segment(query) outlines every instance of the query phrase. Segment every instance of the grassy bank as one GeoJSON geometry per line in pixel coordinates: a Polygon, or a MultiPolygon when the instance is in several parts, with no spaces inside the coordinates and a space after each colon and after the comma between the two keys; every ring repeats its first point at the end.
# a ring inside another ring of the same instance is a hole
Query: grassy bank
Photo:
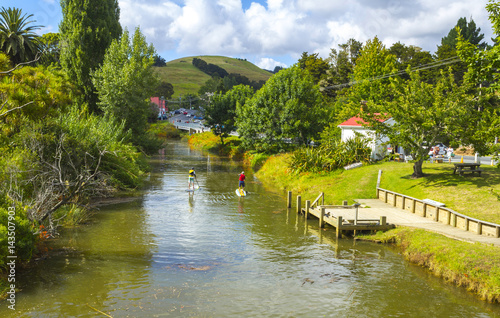
{"type": "Polygon", "coordinates": [[[224,139],[224,145],[221,144],[220,137],[216,136],[211,132],[200,133],[191,135],[188,140],[189,145],[194,148],[204,150],[220,156],[227,156],[236,159],[242,159],[244,154],[243,150],[241,146],[241,142],[239,138],[234,136],[230,136],[224,139]]]}
{"type": "Polygon", "coordinates": [[[376,198],[375,189],[379,170],[383,171],[380,187],[420,199],[432,199],[444,203],[450,208],[460,213],[486,221],[500,224],[500,169],[485,165],[480,167],[484,171],[481,177],[469,175],[462,177],[453,174],[453,165],[448,163],[436,164],[424,163],[423,168],[426,178],[412,179],[412,164],[408,163],[388,162],[372,164],[351,170],[339,170],[328,173],[304,173],[299,175],[290,173],[287,164],[288,154],[271,157],[257,173],[259,179],[279,190],[287,189],[301,195],[304,200],[313,200],[321,192],[325,192],[325,201],[329,204],[337,204],[347,199],[351,204],[355,199],[368,198],[376,198]]]}
{"type": "MultiPolygon", "coordinates": [[[[351,203],[356,199],[376,197],[375,189],[379,170],[383,170],[381,187],[418,198],[428,198],[443,202],[455,211],[491,222],[500,223],[500,171],[494,167],[484,166],[480,168],[485,170],[482,177],[472,176],[460,177],[453,174],[453,164],[424,164],[425,178],[411,179],[412,164],[392,162],[378,163],[346,171],[340,170],[329,173],[303,173],[299,175],[290,173],[287,163],[288,154],[270,157],[256,175],[265,184],[277,191],[290,190],[302,196],[303,200],[314,200],[320,192],[325,192],[325,204],[338,204],[343,200],[347,200],[351,203]]],[[[400,247],[405,257],[411,262],[425,267],[438,276],[479,295],[484,300],[500,303],[500,248],[481,244],[474,244],[458,241],[435,233],[409,228],[399,228],[373,236],[364,236],[363,239],[381,242],[394,243],[400,247]]]]}
{"type": "Polygon", "coordinates": [[[433,273],[448,282],[465,288],[469,291],[478,295],[484,300],[491,302],[500,302],[500,249],[480,243],[473,244],[448,238],[442,235],[423,230],[401,227],[384,233],[380,232],[372,236],[362,236],[361,239],[387,243],[393,243],[400,247],[405,258],[411,262],[427,268],[433,273]]]}

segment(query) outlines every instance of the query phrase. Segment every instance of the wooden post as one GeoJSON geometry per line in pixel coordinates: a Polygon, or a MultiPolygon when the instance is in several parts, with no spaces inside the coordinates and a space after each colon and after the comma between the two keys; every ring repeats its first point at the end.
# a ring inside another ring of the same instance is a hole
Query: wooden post
{"type": "Polygon", "coordinates": [[[405,210],[406,210],[405,204],[406,198],[405,196],[402,196],[402,209],[405,210]]]}
{"type": "Polygon", "coordinates": [[[469,231],[469,223],[470,221],[467,217],[465,220],[465,231],[469,231]]]}
{"type": "Polygon", "coordinates": [[[392,204],[395,208],[397,204],[397,197],[396,193],[393,193],[393,204],[392,204]]]}
{"type": "Polygon", "coordinates": [[[455,227],[457,226],[457,215],[455,214],[453,214],[452,222],[452,226],[455,227]]]}
{"type": "Polygon", "coordinates": [[[477,234],[481,235],[482,233],[482,223],[479,221],[478,220],[477,227],[477,234]]]}
{"type": "Polygon", "coordinates": [[[416,201],[414,198],[412,201],[412,205],[411,212],[414,213],[416,212],[416,201]]]}
{"type": "Polygon", "coordinates": [[[325,200],[324,199],[324,192],[320,193],[322,194],[322,204],[320,205],[324,205],[325,200]]]}
{"type": "Polygon", "coordinates": [[[355,214],[354,225],[357,225],[358,219],[358,209],[361,204],[360,203],[356,203],[354,204],[355,210],[355,214]]]}
{"type": "Polygon", "coordinates": [[[448,210],[447,216],[447,220],[446,224],[449,225],[450,225],[451,219],[451,214],[453,214],[449,211],[448,210]]]}
{"type": "Polygon", "coordinates": [[[379,193],[378,188],[380,188],[381,179],[382,171],[383,170],[379,170],[377,182],[376,189],[377,187],[377,199],[379,199],[379,193]]]}
{"type": "Polygon", "coordinates": [[[439,221],[439,217],[440,209],[439,207],[436,207],[436,212],[434,217],[434,221],[438,222],[439,221]]]}
{"type": "Polygon", "coordinates": [[[323,228],[324,226],[323,219],[324,221],[325,208],[323,207],[321,207],[320,211],[319,224],[319,228],[323,228]]]}
{"type": "Polygon", "coordinates": [[[301,213],[301,197],[299,194],[297,197],[297,213],[301,213]]]}
{"type": "Polygon", "coordinates": [[[380,225],[385,226],[386,224],[386,216],[381,216],[380,219],[380,225]]]}
{"type": "Polygon", "coordinates": [[[309,212],[311,204],[311,201],[310,200],[306,200],[305,203],[305,219],[309,218],[308,217],[309,212]]]}
{"type": "Polygon", "coordinates": [[[384,192],[384,203],[387,203],[388,201],[388,192],[386,189],[384,192]]]}
{"type": "Polygon", "coordinates": [[[341,230],[343,219],[342,221],[342,216],[338,216],[337,219],[336,233],[336,237],[337,239],[341,238],[342,232],[342,228],[341,230]]]}
{"type": "Polygon", "coordinates": [[[423,217],[426,217],[427,211],[427,204],[425,203],[423,203],[423,217]]]}
{"type": "Polygon", "coordinates": [[[288,191],[287,204],[287,208],[291,208],[292,194],[292,192],[290,191],[288,191]]]}
{"type": "Polygon", "coordinates": [[[343,200],[343,204],[342,202],[343,206],[347,206],[348,205],[348,201],[347,200],[343,200]]]}
{"type": "Polygon", "coordinates": [[[500,227],[496,227],[496,236],[495,234],[496,238],[500,238],[500,227]]]}

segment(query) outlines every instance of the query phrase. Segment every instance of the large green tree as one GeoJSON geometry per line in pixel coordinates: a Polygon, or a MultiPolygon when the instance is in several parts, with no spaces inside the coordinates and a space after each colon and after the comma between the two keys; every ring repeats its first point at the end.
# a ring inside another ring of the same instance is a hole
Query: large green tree
{"type": "Polygon", "coordinates": [[[216,135],[220,137],[221,143],[224,144],[224,138],[228,136],[231,132],[236,130],[235,121],[237,105],[243,106],[247,100],[253,96],[254,90],[249,86],[243,85],[239,85],[235,86],[229,91],[224,94],[220,93],[214,95],[211,99],[210,105],[207,106],[205,114],[206,118],[206,125],[210,127],[211,131],[216,135]]]}
{"type": "Polygon", "coordinates": [[[431,84],[424,82],[418,71],[413,73],[409,67],[410,80],[402,82],[396,79],[391,80],[391,84],[385,88],[391,90],[393,97],[377,103],[367,102],[367,111],[362,113],[363,119],[368,122],[370,127],[376,130],[378,134],[388,137],[391,143],[401,146],[412,154],[415,161],[413,177],[418,178],[424,176],[422,169],[422,163],[428,156],[428,149],[422,146],[435,144],[441,135],[460,135],[456,132],[464,126],[469,127],[475,124],[472,114],[476,108],[472,97],[466,94],[465,88],[457,86],[451,73],[441,75],[436,84],[431,84]]]}
{"type": "Polygon", "coordinates": [[[33,14],[28,15],[22,14],[22,10],[17,8],[6,8],[2,7],[0,14],[0,50],[9,56],[12,62],[15,64],[34,60],[39,52],[41,47],[39,37],[35,32],[36,30],[42,27],[38,25],[33,25],[31,24],[37,21],[29,19],[33,17],[33,14]]]}
{"type": "Polygon", "coordinates": [[[114,40],[107,51],[102,67],[93,73],[93,82],[96,88],[99,99],[98,105],[105,114],[112,114],[116,119],[125,121],[125,129],[131,130],[133,143],[142,147],[147,139],[146,133],[148,116],[151,111],[149,99],[153,94],[160,80],[152,68],[154,61],[155,50],[153,46],[148,44],[140,29],[136,28],[134,35],[130,38],[128,30],[124,31],[120,40],[114,40]]]}
{"type": "Polygon", "coordinates": [[[117,0],[61,0],[61,6],[63,15],[63,19],[60,25],[60,41],[61,49],[60,58],[61,64],[68,74],[71,80],[83,93],[83,100],[88,104],[91,111],[97,111],[97,98],[94,86],[91,79],[91,73],[99,68],[103,61],[106,50],[114,39],[118,39],[122,32],[119,20],[119,8],[117,0]]]}
{"type": "MultiPolygon", "coordinates": [[[[478,152],[486,153],[487,142],[493,142],[496,137],[500,136],[500,108],[498,98],[498,92],[500,89],[500,47],[496,45],[485,50],[481,49],[480,46],[469,41],[464,36],[458,35],[457,52],[461,59],[467,63],[468,67],[468,71],[465,76],[465,80],[473,87],[471,90],[476,96],[476,106],[478,111],[473,113],[476,117],[476,124],[463,132],[468,142],[467,144],[472,144],[478,152]]],[[[496,42],[500,39],[500,3],[490,0],[486,8],[489,13],[489,19],[492,24],[496,42]]]]}
{"type": "Polygon", "coordinates": [[[453,27],[446,36],[442,38],[441,43],[437,48],[435,55],[436,55],[436,60],[442,61],[443,65],[440,69],[442,70],[446,70],[451,67],[456,81],[460,84],[462,83],[464,75],[467,70],[467,64],[464,62],[456,58],[457,54],[457,42],[459,37],[478,47],[478,49],[484,50],[488,47],[487,43],[483,41],[485,35],[481,33],[481,29],[476,27],[475,23],[472,19],[468,23],[466,17],[461,17],[457,22],[456,26],[453,27]]]}
{"type": "Polygon", "coordinates": [[[291,143],[305,144],[311,139],[317,139],[319,133],[322,129],[326,120],[322,97],[318,86],[314,84],[314,80],[310,73],[301,69],[298,64],[274,74],[255,95],[243,105],[237,105],[237,117],[236,126],[245,146],[261,151],[272,152],[285,150],[291,143]]]}
{"type": "Polygon", "coordinates": [[[336,108],[341,110],[338,115],[340,119],[346,120],[351,117],[359,114],[361,106],[367,102],[378,104],[386,100],[390,100],[392,96],[391,90],[387,89],[391,78],[397,75],[397,65],[396,58],[383,44],[376,36],[373,40],[368,40],[360,51],[359,56],[356,60],[356,64],[352,73],[352,85],[341,98],[337,98],[336,104],[336,108]]]}

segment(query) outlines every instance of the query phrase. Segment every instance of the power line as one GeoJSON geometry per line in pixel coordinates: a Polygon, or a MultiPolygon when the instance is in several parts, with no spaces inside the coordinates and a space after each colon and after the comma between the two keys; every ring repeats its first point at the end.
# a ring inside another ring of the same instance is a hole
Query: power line
{"type": "MultiPolygon", "coordinates": [[[[402,70],[394,73],[385,74],[374,77],[367,79],[340,84],[329,86],[323,89],[333,89],[345,87],[357,84],[366,81],[371,82],[371,81],[383,79],[395,76],[401,75],[408,72],[406,70],[402,70]]],[[[418,66],[418,67],[410,71],[413,72],[433,68],[454,63],[455,63],[461,60],[458,56],[456,56],[445,59],[418,66]]]]}

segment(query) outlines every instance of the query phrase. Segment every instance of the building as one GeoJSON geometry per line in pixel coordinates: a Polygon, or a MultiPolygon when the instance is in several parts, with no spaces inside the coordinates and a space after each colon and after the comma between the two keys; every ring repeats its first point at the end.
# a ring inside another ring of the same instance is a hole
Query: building
{"type": "MultiPolygon", "coordinates": [[[[375,131],[370,129],[367,122],[360,117],[352,117],[337,126],[341,129],[341,140],[344,142],[355,137],[357,135],[364,136],[370,139],[369,146],[372,149],[371,160],[381,160],[389,153],[394,151],[389,143],[388,137],[378,135],[375,131]]],[[[393,125],[394,120],[390,117],[386,119],[380,119],[380,121],[389,125],[393,125]]],[[[394,152],[403,153],[403,149],[401,147],[397,147],[394,152]]]]}
{"type": "Polygon", "coordinates": [[[159,110],[159,114],[158,116],[160,119],[165,118],[168,111],[168,109],[165,98],[163,96],[161,97],[150,97],[150,100],[152,104],[156,104],[158,106],[159,110]]]}

